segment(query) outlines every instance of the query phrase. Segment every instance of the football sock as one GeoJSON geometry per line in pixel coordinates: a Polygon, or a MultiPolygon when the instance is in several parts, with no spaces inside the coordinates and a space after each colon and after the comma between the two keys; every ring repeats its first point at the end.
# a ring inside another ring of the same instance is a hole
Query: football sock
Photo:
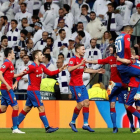
{"type": "Polygon", "coordinates": [[[13,126],[13,130],[17,129],[18,119],[18,110],[13,110],[12,116],[13,126]]]}
{"type": "Polygon", "coordinates": [[[134,107],[130,106],[127,108],[127,110],[137,117],[140,118],[140,114],[134,107]]]}
{"type": "Polygon", "coordinates": [[[74,123],[75,125],[75,122],[80,112],[80,110],[76,107],[75,107],[72,119],[71,123],[74,123]]]}
{"type": "Polygon", "coordinates": [[[115,127],[117,127],[116,122],[116,112],[115,108],[110,108],[110,114],[113,125],[113,129],[115,127]]]}
{"type": "Polygon", "coordinates": [[[89,107],[83,107],[83,115],[84,121],[84,125],[88,125],[89,112],[89,107]]]}
{"type": "MultiPolygon", "coordinates": [[[[140,129],[140,119],[138,117],[139,127],[140,129]]],[[[140,110],[136,110],[139,112],[140,114],[140,110]]]]}
{"type": "Polygon", "coordinates": [[[47,118],[45,114],[45,112],[41,112],[40,114],[39,112],[40,119],[41,119],[43,123],[45,128],[47,128],[49,125],[47,118]]]}
{"type": "Polygon", "coordinates": [[[133,117],[132,113],[127,110],[126,109],[127,113],[127,114],[131,127],[134,127],[133,121],[133,117]]]}
{"type": "Polygon", "coordinates": [[[18,125],[23,121],[27,113],[23,110],[22,110],[19,115],[18,118],[18,125]]]}

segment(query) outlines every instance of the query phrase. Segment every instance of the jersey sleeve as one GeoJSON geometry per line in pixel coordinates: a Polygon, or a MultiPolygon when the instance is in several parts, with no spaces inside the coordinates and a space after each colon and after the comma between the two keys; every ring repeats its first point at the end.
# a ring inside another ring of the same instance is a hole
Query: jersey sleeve
{"type": "Polygon", "coordinates": [[[43,72],[48,75],[51,76],[55,75],[59,73],[59,69],[55,70],[56,71],[51,71],[47,69],[44,65],[39,65],[43,68],[43,72]]]}
{"type": "Polygon", "coordinates": [[[104,59],[98,59],[98,64],[109,64],[110,57],[108,57],[104,59]]]}
{"type": "Polygon", "coordinates": [[[0,72],[1,70],[3,74],[9,67],[10,63],[8,62],[4,62],[0,69],[0,72]]]}
{"type": "Polygon", "coordinates": [[[35,67],[36,66],[30,65],[23,71],[27,72],[25,74],[21,76],[16,78],[16,81],[18,81],[25,75],[30,73],[34,71],[35,67]]]}
{"type": "Polygon", "coordinates": [[[124,40],[125,50],[124,49],[125,53],[124,58],[129,59],[131,58],[130,43],[130,35],[128,34],[124,36],[124,40]]]}
{"type": "Polygon", "coordinates": [[[75,58],[70,58],[68,65],[69,66],[75,66],[75,58]]]}

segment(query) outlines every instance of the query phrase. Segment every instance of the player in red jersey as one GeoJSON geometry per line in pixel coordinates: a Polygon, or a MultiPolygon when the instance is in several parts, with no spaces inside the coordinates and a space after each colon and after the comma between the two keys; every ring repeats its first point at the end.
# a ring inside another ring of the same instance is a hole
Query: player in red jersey
{"type": "Polygon", "coordinates": [[[73,115],[72,120],[69,125],[71,125],[70,126],[74,132],[78,132],[75,125],[76,118],[77,118],[81,109],[83,108],[83,110],[84,124],[82,128],[85,130],[88,130],[90,132],[94,132],[94,130],[90,128],[88,124],[89,112],[89,99],[87,91],[85,85],[83,84],[83,80],[82,78],[83,72],[90,73],[103,73],[106,71],[103,69],[95,70],[91,69],[87,69],[85,63],[86,62],[83,58],[83,57],[85,53],[85,48],[83,44],[78,44],[75,46],[75,50],[76,52],[74,57],[70,58],[68,66],[68,71],[69,71],[71,75],[70,84],[69,82],[71,93],[72,91],[72,96],[77,102],[77,106],[75,107],[73,115]]]}
{"type": "Polygon", "coordinates": [[[19,109],[17,101],[15,95],[13,91],[13,78],[17,78],[15,77],[20,76],[24,74],[25,73],[18,74],[14,74],[14,67],[11,61],[15,58],[15,55],[12,49],[13,48],[7,48],[4,50],[4,54],[6,58],[3,64],[0,69],[0,81],[2,82],[1,87],[2,98],[1,99],[1,104],[0,113],[2,113],[6,112],[8,105],[12,105],[11,106],[13,109],[12,117],[13,125],[13,129],[12,133],[26,133],[21,131],[20,131],[17,126],[18,120],[18,109],[19,109]]]}
{"type": "MultiPolygon", "coordinates": [[[[24,108],[19,115],[18,120],[18,125],[22,122],[26,115],[31,109],[33,106],[38,108],[39,112],[40,119],[41,119],[45,127],[46,132],[49,133],[54,132],[59,129],[57,128],[52,128],[50,127],[47,119],[45,114],[45,110],[41,97],[40,92],[40,88],[41,80],[43,72],[48,75],[52,76],[57,74],[63,70],[68,66],[66,65],[65,65],[61,68],[57,70],[53,71],[49,71],[41,62],[43,62],[43,57],[44,57],[41,51],[39,50],[37,50],[33,52],[33,58],[34,62],[30,65],[28,67],[25,71],[29,76],[29,82],[27,92],[27,99],[26,104],[24,108]]],[[[23,77],[18,77],[17,80],[14,85],[14,88],[17,88],[17,85],[18,81],[23,77]]]]}
{"type": "MultiPolygon", "coordinates": [[[[118,98],[119,103],[121,103],[125,104],[125,102],[127,95],[127,89],[126,85],[122,82],[120,75],[117,69],[117,65],[116,62],[117,58],[115,45],[110,45],[110,48],[109,48],[111,56],[108,57],[104,59],[100,59],[91,61],[87,61],[88,63],[99,64],[110,64],[111,68],[110,84],[111,82],[113,84],[112,87],[111,93],[109,97],[110,107],[110,114],[113,125],[113,133],[117,133],[118,131],[118,129],[116,123],[116,113],[115,106],[117,96],[118,98]]],[[[131,126],[130,131],[132,132],[136,131],[135,130],[133,123],[133,118],[132,114],[128,111],[127,110],[127,115],[129,119],[131,126]]],[[[109,86],[110,87],[112,85],[109,85],[109,86]]]]}

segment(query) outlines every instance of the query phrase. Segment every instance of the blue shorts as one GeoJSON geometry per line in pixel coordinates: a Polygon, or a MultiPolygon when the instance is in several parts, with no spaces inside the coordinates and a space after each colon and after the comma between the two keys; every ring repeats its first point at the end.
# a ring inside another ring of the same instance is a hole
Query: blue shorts
{"type": "Polygon", "coordinates": [[[43,106],[43,103],[41,98],[40,91],[27,91],[27,95],[26,106],[32,107],[32,106],[36,107],[43,106]]]}
{"type": "Polygon", "coordinates": [[[81,102],[85,100],[85,99],[89,99],[88,93],[85,85],[81,86],[70,86],[70,90],[72,93],[72,99],[76,99],[77,102],[81,102]]]}
{"type": "Polygon", "coordinates": [[[112,90],[110,95],[109,96],[109,102],[116,102],[116,98],[118,97],[119,104],[120,103],[121,103],[125,104],[127,95],[128,93],[128,89],[127,88],[125,89],[121,88],[123,87],[114,86],[112,90]]]}
{"type": "Polygon", "coordinates": [[[10,91],[5,90],[1,90],[2,96],[1,101],[1,105],[5,105],[6,106],[11,105],[12,107],[18,104],[17,103],[16,97],[12,89],[8,90],[10,91]]]}
{"type": "Polygon", "coordinates": [[[117,65],[117,70],[119,71],[122,81],[126,84],[128,84],[130,80],[130,77],[133,77],[140,76],[140,67],[136,67],[135,65],[128,66],[126,65],[117,65]]]}
{"type": "Polygon", "coordinates": [[[134,102],[136,106],[140,106],[140,101],[136,101],[135,102],[134,97],[136,93],[138,88],[132,87],[130,87],[130,90],[128,96],[127,95],[126,105],[132,106],[134,102]]]}

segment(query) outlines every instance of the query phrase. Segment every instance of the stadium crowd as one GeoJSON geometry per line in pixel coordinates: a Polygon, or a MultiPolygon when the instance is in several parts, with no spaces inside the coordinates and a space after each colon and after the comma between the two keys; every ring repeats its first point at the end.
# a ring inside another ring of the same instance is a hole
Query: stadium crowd
{"type": "MultiPolygon", "coordinates": [[[[14,73],[20,73],[32,63],[32,52],[35,50],[41,50],[44,55],[44,64],[48,69],[52,71],[62,67],[63,65],[68,63],[70,58],[75,55],[75,44],[79,43],[84,44],[86,51],[84,58],[87,60],[95,60],[105,58],[110,55],[109,50],[109,46],[114,44],[116,38],[121,32],[126,25],[132,25],[135,29],[131,38],[131,47],[135,47],[134,48],[137,54],[139,53],[140,37],[140,27],[137,31],[140,17],[140,0],[135,0],[131,1],[127,0],[0,0],[0,36],[1,40],[0,49],[0,67],[4,61],[4,50],[7,46],[12,48],[16,56],[13,62],[15,66],[16,72],[14,73]]],[[[56,92],[60,92],[60,95],[56,94],[56,99],[71,99],[71,94],[69,88],[70,75],[68,71],[64,70],[55,77],[50,77],[44,74],[42,77],[43,78],[41,86],[41,90],[45,91],[56,92]]],[[[105,68],[106,70],[105,74],[92,74],[84,73],[83,79],[86,86],[94,76],[94,80],[87,87],[88,90],[91,85],[102,81],[106,89],[108,86],[110,75],[110,66],[106,64],[105,68]]],[[[26,75],[19,81],[18,88],[18,92],[26,92],[28,84],[28,76],[26,75]]],[[[87,68],[94,69],[99,69],[103,65],[97,64],[87,64],[87,68]]],[[[23,98],[19,96],[19,99],[23,99],[23,98]]]]}

